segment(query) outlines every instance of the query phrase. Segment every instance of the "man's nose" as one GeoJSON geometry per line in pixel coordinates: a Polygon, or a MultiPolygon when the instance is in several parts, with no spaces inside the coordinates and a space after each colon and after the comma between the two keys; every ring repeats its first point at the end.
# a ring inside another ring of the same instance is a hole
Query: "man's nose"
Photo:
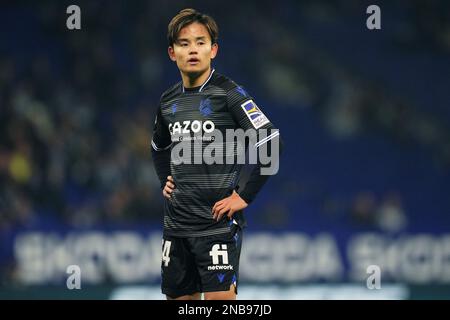
{"type": "Polygon", "coordinates": [[[198,50],[197,47],[198,46],[194,44],[190,46],[189,49],[189,54],[197,54],[198,50]]]}

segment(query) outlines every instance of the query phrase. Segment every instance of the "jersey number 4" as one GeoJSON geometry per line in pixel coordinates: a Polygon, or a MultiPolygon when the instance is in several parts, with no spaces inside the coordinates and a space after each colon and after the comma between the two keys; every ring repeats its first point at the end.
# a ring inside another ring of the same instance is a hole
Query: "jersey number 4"
{"type": "Polygon", "coordinates": [[[165,267],[168,267],[168,265],[170,261],[169,252],[170,254],[171,241],[166,240],[164,241],[163,239],[162,261],[163,262],[165,267]]]}

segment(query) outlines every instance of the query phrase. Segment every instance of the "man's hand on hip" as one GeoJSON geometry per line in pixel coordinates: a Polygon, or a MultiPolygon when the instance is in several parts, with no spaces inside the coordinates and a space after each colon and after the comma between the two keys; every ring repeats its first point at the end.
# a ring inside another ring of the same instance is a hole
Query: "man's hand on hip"
{"type": "Polygon", "coordinates": [[[172,176],[168,176],[167,179],[167,181],[164,187],[163,192],[163,196],[168,199],[170,200],[171,199],[171,195],[175,187],[174,181],[172,176]]]}
{"type": "Polygon", "coordinates": [[[222,218],[225,213],[227,213],[227,217],[232,220],[234,213],[243,209],[247,207],[248,205],[239,195],[235,190],[233,192],[230,196],[223,199],[215,203],[212,210],[213,218],[218,221],[222,218]]]}

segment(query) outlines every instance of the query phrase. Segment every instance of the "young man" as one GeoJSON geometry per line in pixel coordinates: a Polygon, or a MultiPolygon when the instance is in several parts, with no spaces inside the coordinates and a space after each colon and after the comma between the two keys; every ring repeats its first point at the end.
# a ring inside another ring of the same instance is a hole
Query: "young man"
{"type": "Polygon", "coordinates": [[[253,151],[264,147],[278,161],[280,140],[278,131],[261,111],[244,89],[211,68],[211,60],[216,57],[218,49],[218,28],[213,18],[191,9],[185,9],[173,18],[168,27],[169,58],[176,63],[181,75],[181,81],[162,94],[155,121],[152,142],[152,156],[165,198],[164,215],[164,229],[162,255],[162,291],[168,299],[200,299],[203,292],[205,299],[236,299],[239,261],[242,238],[242,229],[245,225],[243,211],[253,200],[270,175],[261,174],[268,165],[257,156],[257,162],[243,190],[236,190],[242,164],[235,161],[206,161],[208,145],[214,143],[224,148],[231,145],[232,153],[225,156],[217,149],[212,157],[221,160],[235,160],[242,152],[235,141],[220,140],[228,130],[242,129],[254,132],[253,151]],[[181,154],[190,160],[197,157],[194,161],[178,161],[181,154]],[[192,147],[193,153],[185,147],[192,147]]]}

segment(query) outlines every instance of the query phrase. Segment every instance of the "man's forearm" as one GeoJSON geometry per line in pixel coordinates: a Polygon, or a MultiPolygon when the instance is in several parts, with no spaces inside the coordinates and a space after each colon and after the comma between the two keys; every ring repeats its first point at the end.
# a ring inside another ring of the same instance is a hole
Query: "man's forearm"
{"type": "Polygon", "coordinates": [[[155,169],[161,184],[161,188],[164,188],[168,176],[171,175],[170,164],[170,157],[171,153],[170,149],[166,150],[157,151],[152,148],[151,153],[152,153],[152,157],[155,169]]]}
{"type": "MultiPolygon", "coordinates": [[[[260,159],[258,157],[258,161],[255,167],[252,171],[248,180],[244,188],[241,192],[238,192],[240,197],[248,204],[249,204],[254,200],[256,196],[270,177],[270,175],[261,175],[261,169],[268,166],[261,163],[260,159]]],[[[272,155],[272,143],[279,143],[278,156],[274,159],[278,162],[283,149],[283,143],[280,137],[278,137],[268,142],[268,146],[269,154],[272,155]]]]}

